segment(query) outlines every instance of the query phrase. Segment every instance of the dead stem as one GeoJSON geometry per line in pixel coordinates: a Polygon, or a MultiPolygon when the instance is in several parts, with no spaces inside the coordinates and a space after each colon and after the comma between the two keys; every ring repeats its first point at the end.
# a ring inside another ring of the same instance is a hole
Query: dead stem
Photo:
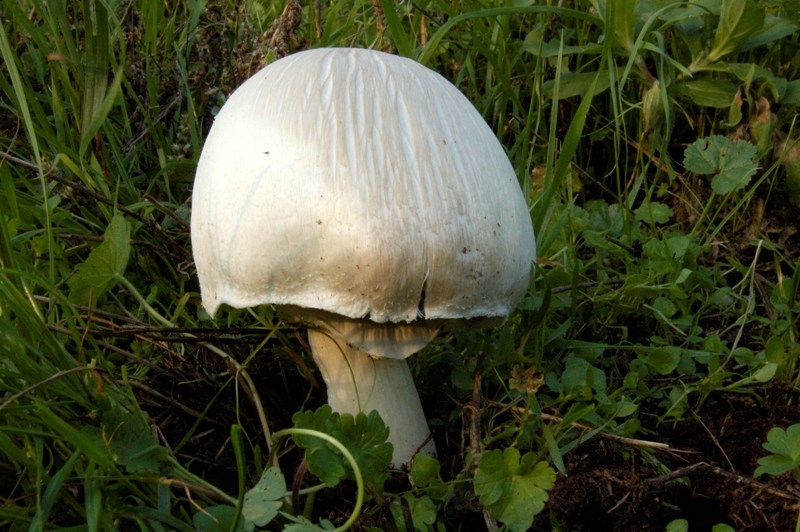
{"type": "MultiPolygon", "coordinates": [[[[676,451],[668,444],[664,443],[625,437],[600,431],[598,435],[604,438],[633,446],[648,448],[658,450],[665,450],[676,451]]],[[[531,410],[522,407],[507,405],[496,402],[491,402],[495,406],[505,408],[519,414],[536,416],[537,414],[531,410]]],[[[577,422],[571,422],[569,426],[582,431],[591,431],[597,429],[577,422]]],[[[549,421],[562,422],[563,418],[553,415],[545,413],[541,413],[541,418],[549,421]]]]}

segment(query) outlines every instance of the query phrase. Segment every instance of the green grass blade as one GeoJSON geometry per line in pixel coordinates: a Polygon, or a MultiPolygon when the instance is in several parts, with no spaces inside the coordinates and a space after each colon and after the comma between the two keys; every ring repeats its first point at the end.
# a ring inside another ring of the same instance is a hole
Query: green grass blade
{"type": "Polygon", "coordinates": [[[503,7],[485,9],[463,13],[448,19],[430,38],[417,58],[420,63],[427,64],[437,50],[440,43],[449,32],[460,23],[476,18],[490,18],[504,16],[517,16],[527,14],[548,14],[588,21],[595,23],[601,23],[597,17],[589,13],[573,9],[533,5],[535,6],[503,7]]]}
{"type": "Polygon", "coordinates": [[[79,430],[51,408],[40,401],[37,401],[36,413],[42,421],[57,433],[65,442],[76,448],[89,459],[98,465],[101,469],[114,470],[114,462],[108,450],[98,446],[96,442],[79,430]]]}
{"type": "Polygon", "coordinates": [[[397,49],[399,55],[406,57],[413,57],[413,47],[410,39],[404,28],[400,19],[397,14],[395,4],[392,0],[380,0],[381,9],[382,9],[391,39],[397,49]]]}
{"type": "Polygon", "coordinates": [[[28,104],[28,94],[32,93],[24,82],[17,66],[17,58],[10,45],[4,24],[0,23],[0,55],[3,59],[12,82],[17,107],[22,116],[22,120],[34,157],[41,189],[41,198],[44,214],[44,228],[47,239],[48,259],[48,277],[51,283],[55,283],[55,265],[54,246],[52,235],[51,209],[47,202],[48,197],[47,186],[44,175],[44,169],[42,165],[40,149],[35,127],[28,104]]]}
{"type": "Polygon", "coordinates": [[[61,497],[63,485],[66,479],[72,472],[72,470],[81,454],[80,452],[74,452],[66,462],[53,476],[49,478],[39,507],[36,514],[32,520],[30,530],[31,532],[43,529],[43,525],[47,522],[50,514],[58,499],[61,497]]]}

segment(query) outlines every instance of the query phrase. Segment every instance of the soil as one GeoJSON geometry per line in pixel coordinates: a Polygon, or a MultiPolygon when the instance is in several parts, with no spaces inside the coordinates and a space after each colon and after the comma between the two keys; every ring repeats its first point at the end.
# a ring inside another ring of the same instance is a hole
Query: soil
{"type": "Polygon", "coordinates": [[[562,529],[571,531],[612,530],[629,531],[664,530],[667,524],[676,519],[686,519],[690,530],[709,530],[716,524],[724,523],[736,530],[771,530],[784,532],[795,529],[800,511],[800,483],[792,475],[752,477],[759,458],[767,453],[762,447],[768,431],[775,426],[786,427],[800,421],[800,411],[795,404],[798,394],[796,390],[785,393],[769,392],[762,400],[740,395],[724,395],[710,398],[700,410],[697,419],[679,422],[671,426],[664,425],[648,439],[671,445],[669,451],[638,451],[629,446],[596,438],[565,456],[568,476],[560,476],[550,495],[548,511],[562,529]],[[787,401],[787,393],[793,393],[795,399],[787,401]]]}

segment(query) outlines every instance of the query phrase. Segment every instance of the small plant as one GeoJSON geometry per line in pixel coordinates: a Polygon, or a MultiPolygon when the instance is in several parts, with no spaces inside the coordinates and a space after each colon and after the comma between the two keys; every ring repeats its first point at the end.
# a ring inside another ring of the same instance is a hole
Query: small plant
{"type": "MultiPolygon", "coordinates": [[[[314,411],[297,412],[293,418],[295,428],[310,430],[330,435],[347,448],[357,463],[366,484],[379,494],[388,475],[387,471],[391,463],[392,445],[386,441],[389,431],[375,410],[368,414],[360,413],[356,415],[334,413],[329,405],[325,405],[314,411]]],[[[327,442],[316,437],[297,433],[292,436],[299,447],[304,449],[309,471],[315,475],[328,486],[334,486],[346,478],[352,479],[353,472],[339,450],[334,448],[327,442]]]]}
{"type": "Polygon", "coordinates": [[[778,427],[774,427],[767,434],[767,441],[761,445],[772,454],[759,459],[754,475],[759,476],[764,474],[779,475],[789,472],[794,471],[800,481],[800,422],[785,429],[778,427]]]}
{"type": "Polygon", "coordinates": [[[538,461],[536,454],[528,453],[521,456],[517,449],[510,447],[503,450],[492,450],[482,454],[480,465],[474,479],[475,491],[484,506],[490,511],[493,516],[513,531],[522,532],[529,529],[535,516],[543,510],[548,497],[547,491],[553,487],[556,475],[546,462],[538,461]]]}
{"type": "Polygon", "coordinates": [[[724,195],[741,190],[748,185],[752,177],[758,169],[754,160],[757,155],[757,147],[747,142],[741,141],[735,143],[726,137],[718,135],[697,140],[688,146],[685,152],[684,167],[688,170],[697,174],[713,176],[711,180],[711,188],[717,194],[724,195]]]}

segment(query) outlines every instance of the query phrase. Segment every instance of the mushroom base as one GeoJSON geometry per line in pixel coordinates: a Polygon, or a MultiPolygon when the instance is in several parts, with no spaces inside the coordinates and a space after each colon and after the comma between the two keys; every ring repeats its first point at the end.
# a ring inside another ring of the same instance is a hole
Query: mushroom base
{"type": "Polygon", "coordinates": [[[307,332],[313,356],[327,385],[328,401],[334,412],[354,414],[377,410],[389,430],[389,440],[394,448],[392,461],[395,467],[400,467],[410,462],[418,452],[434,456],[436,451],[407,361],[384,358],[375,358],[352,346],[330,332],[312,329],[307,332]]]}

